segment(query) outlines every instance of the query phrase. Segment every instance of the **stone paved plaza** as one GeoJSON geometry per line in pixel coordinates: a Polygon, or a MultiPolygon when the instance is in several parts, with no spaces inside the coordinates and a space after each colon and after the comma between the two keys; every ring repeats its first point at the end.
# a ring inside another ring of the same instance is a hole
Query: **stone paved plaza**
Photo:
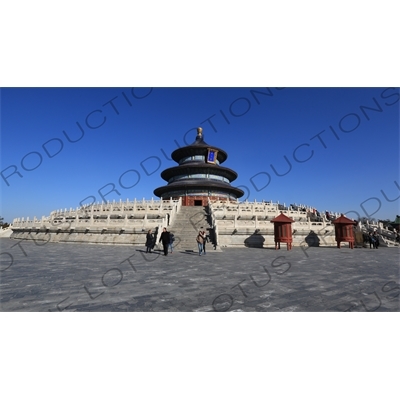
{"type": "Polygon", "coordinates": [[[330,248],[295,248],[291,251],[255,248],[229,249],[215,251],[210,248],[205,256],[190,252],[175,252],[165,257],[160,250],[147,255],[143,248],[131,246],[44,243],[7,239],[0,239],[1,248],[0,297],[1,311],[186,311],[318,311],[342,311],[363,312],[400,311],[399,248],[366,249],[330,248]]]}

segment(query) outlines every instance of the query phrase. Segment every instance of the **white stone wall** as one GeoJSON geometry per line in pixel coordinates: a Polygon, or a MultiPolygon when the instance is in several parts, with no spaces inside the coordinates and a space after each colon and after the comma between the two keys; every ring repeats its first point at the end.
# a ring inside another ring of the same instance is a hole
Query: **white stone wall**
{"type": "MultiPolygon", "coordinates": [[[[16,239],[33,240],[40,242],[74,242],[107,244],[144,245],[146,240],[146,234],[149,229],[158,230],[157,243],[163,228],[172,224],[181,207],[181,200],[162,200],[149,200],[118,202],[90,205],[75,209],[54,211],[47,217],[30,219],[18,218],[13,221],[11,237],[16,239]]],[[[290,207],[286,209],[277,203],[269,202],[247,202],[209,201],[209,209],[212,223],[219,247],[274,247],[274,224],[270,221],[282,213],[295,221],[292,225],[293,235],[293,246],[336,246],[333,224],[321,213],[322,221],[312,222],[309,217],[313,211],[313,207],[303,206],[298,211],[290,207]]],[[[362,241],[362,233],[375,229],[380,233],[383,245],[395,245],[395,233],[386,230],[380,225],[372,225],[367,220],[365,224],[358,223],[356,241],[362,241]]],[[[340,214],[330,213],[336,218],[340,214]]]]}
{"type": "Polygon", "coordinates": [[[11,228],[13,232],[11,237],[17,239],[59,242],[78,242],[112,244],[144,244],[147,231],[151,229],[154,231],[158,230],[158,239],[163,227],[169,226],[174,220],[181,207],[181,200],[146,200],[138,201],[133,201],[106,203],[90,205],[68,210],[58,210],[51,212],[50,216],[39,219],[35,217],[31,220],[27,218],[18,218],[14,220],[11,228]]]}
{"type": "Polygon", "coordinates": [[[39,245],[50,242],[65,243],[71,242],[76,243],[109,244],[133,245],[145,246],[147,231],[138,233],[131,233],[131,234],[116,232],[96,233],[56,232],[51,232],[47,233],[41,232],[13,232],[12,238],[20,240],[32,240],[39,245]]]}
{"type": "MultiPolygon", "coordinates": [[[[321,222],[314,222],[310,220],[309,213],[313,213],[313,207],[301,206],[299,210],[295,210],[290,207],[283,207],[280,204],[271,202],[251,202],[237,203],[218,201],[210,201],[209,206],[212,219],[216,233],[219,247],[241,247],[245,246],[254,247],[275,247],[274,238],[274,224],[270,222],[281,213],[294,220],[292,224],[293,236],[293,246],[307,246],[311,245],[328,246],[336,246],[334,231],[334,225],[326,219],[325,215],[321,213],[321,222]]],[[[333,216],[338,217],[338,214],[331,213],[333,216]]]]}

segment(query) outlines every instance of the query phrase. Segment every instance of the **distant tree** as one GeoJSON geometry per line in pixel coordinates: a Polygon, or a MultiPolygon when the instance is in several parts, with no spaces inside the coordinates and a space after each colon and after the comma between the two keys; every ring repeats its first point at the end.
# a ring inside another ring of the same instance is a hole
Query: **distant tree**
{"type": "Polygon", "coordinates": [[[0,227],[3,228],[7,228],[9,225],[9,223],[3,223],[4,219],[3,217],[0,217],[0,227]]]}

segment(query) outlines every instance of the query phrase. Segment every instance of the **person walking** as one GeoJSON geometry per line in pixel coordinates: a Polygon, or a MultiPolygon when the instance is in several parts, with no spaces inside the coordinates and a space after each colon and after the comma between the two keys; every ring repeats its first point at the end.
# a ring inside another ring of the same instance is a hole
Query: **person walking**
{"type": "Polygon", "coordinates": [[[166,257],[168,254],[168,248],[170,241],[170,235],[166,228],[163,228],[163,232],[161,234],[159,242],[162,242],[164,254],[166,257]]]}
{"type": "Polygon", "coordinates": [[[147,234],[146,237],[146,244],[145,242],[146,248],[146,253],[151,253],[151,251],[154,246],[154,238],[152,232],[152,230],[150,229],[147,234]]]}
{"type": "Polygon", "coordinates": [[[169,246],[168,246],[172,255],[173,252],[173,242],[175,241],[174,234],[170,232],[169,231],[170,237],[170,239],[169,246]]]}
{"type": "Polygon", "coordinates": [[[200,230],[197,236],[196,240],[198,244],[199,255],[200,257],[203,250],[203,244],[205,240],[205,239],[201,230],[200,230]]]}

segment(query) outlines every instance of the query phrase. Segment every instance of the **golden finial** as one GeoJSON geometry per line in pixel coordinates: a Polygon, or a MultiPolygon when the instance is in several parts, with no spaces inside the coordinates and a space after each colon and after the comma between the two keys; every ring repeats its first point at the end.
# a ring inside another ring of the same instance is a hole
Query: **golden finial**
{"type": "Polygon", "coordinates": [[[202,129],[203,128],[199,127],[197,129],[197,134],[198,136],[202,136],[202,129]]]}

